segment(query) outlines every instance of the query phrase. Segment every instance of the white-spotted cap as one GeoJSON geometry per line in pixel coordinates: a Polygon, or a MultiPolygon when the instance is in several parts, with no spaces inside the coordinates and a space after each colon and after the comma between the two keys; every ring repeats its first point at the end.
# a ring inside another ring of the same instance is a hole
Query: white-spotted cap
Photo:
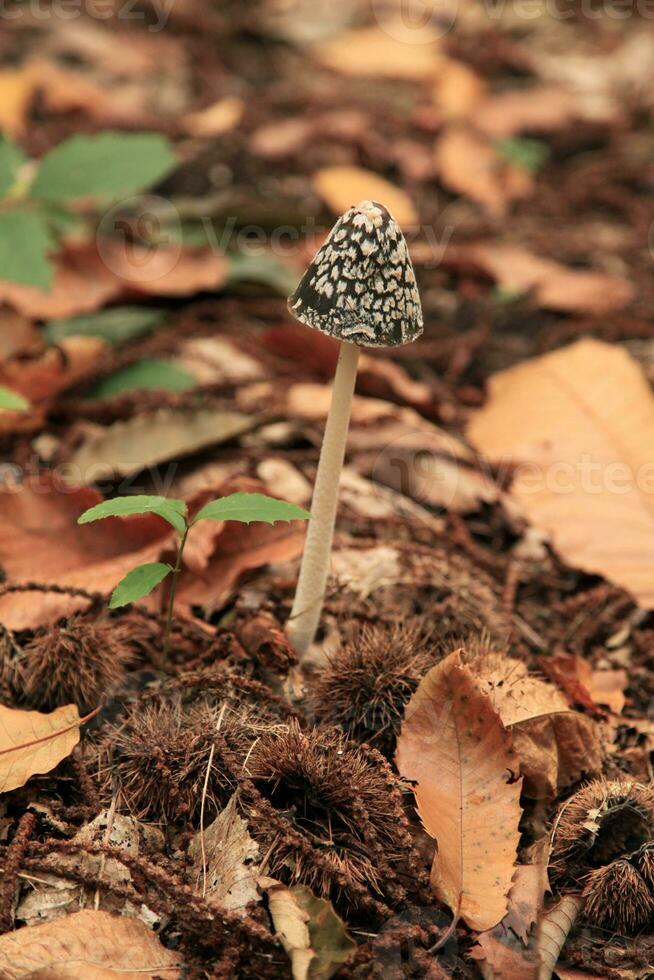
{"type": "Polygon", "coordinates": [[[383,205],[369,201],[363,201],[342,215],[312,261],[288,303],[290,312],[300,321],[340,340],[366,347],[389,347],[415,341],[423,332],[422,310],[414,273],[404,236],[398,224],[383,205]]]}

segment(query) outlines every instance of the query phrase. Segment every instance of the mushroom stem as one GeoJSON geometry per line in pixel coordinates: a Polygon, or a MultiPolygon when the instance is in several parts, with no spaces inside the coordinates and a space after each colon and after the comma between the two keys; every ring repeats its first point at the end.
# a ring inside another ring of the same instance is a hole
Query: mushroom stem
{"type": "Polygon", "coordinates": [[[287,628],[288,638],[301,659],[315,637],[323,604],[328,572],[338,498],[339,480],[343,462],[360,350],[357,345],[342,341],[332,391],[332,397],[321,450],[311,507],[311,514],[294,602],[287,628]]]}

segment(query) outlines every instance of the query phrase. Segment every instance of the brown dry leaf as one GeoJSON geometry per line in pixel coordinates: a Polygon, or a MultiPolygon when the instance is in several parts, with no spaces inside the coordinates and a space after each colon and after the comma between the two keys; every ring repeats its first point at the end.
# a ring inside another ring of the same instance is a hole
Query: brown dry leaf
{"type": "Polygon", "coordinates": [[[449,264],[476,267],[491,277],[503,288],[510,291],[532,292],[539,306],[557,310],[601,314],[621,309],[632,299],[634,292],[632,284],[624,279],[596,272],[572,269],[552,260],[539,257],[519,246],[507,245],[497,242],[481,242],[447,250],[445,261],[449,264]]]}
{"type": "Polygon", "coordinates": [[[122,293],[123,287],[93,249],[78,249],[64,252],[58,259],[53,283],[49,291],[45,292],[35,287],[23,285],[0,279],[0,300],[15,308],[30,319],[42,319],[63,318],[94,311],[104,306],[107,301],[116,297],[122,293]]]}
{"type": "Polygon", "coordinates": [[[98,426],[88,432],[87,437],[66,461],[66,477],[74,484],[89,483],[114,475],[128,476],[171,459],[187,456],[204,448],[235,438],[258,424],[256,418],[227,410],[171,408],[163,408],[153,412],[146,412],[107,427],[98,426]]]}
{"type": "Polygon", "coordinates": [[[538,949],[542,962],[541,970],[538,975],[538,980],[550,980],[562,949],[570,931],[583,907],[584,899],[577,895],[566,895],[554,906],[541,916],[539,924],[538,949]]]}
{"type": "Polygon", "coordinates": [[[134,247],[126,249],[122,243],[104,242],[101,247],[103,260],[119,284],[121,292],[131,291],[148,295],[173,296],[188,296],[200,291],[219,289],[226,283],[228,272],[228,261],[224,255],[216,253],[211,249],[184,250],[180,247],[157,248],[134,247]]]}
{"type": "Polygon", "coordinates": [[[221,99],[204,109],[187,114],[182,120],[182,128],[192,136],[201,137],[215,137],[230,131],[236,127],[242,118],[245,106],[243,100],[234,96],[228,96],[221,99]]]}
{"type": "Polygon", "coordinates": [[[493,138],[507,137],[524,132],[548,132],[564,128],[568,125],[580,114],[570,92],[559,87],[549,86],[538,86],[527,90],[509,91],[487,98],[478,105],[471,117],[471,121],[478,130],[493,138]]]}
{"type": "Polygon", "coordinates": [[[607,705],[616,715],[621,713],[626,700],[624,692],[628,682],[628,674],[626,670],[594,670],[590,664],[580,656],[560,653],[553,657],[543,658],[542,662],[543,668],[561,687],[573,701],[596,713],[599,705],[607,705]]]}
{"type": "Polygon", "coordinates": [[[70,754],[79,740],[80,734],[79,730],[80,718],[76,705],[69,704],[49,713],[13,709],[0,705],[0,792],[8,792],[25,784],[32,775],[46,773],[55,768],[63,758],[70,754]]]}
{"type": "Polygon", "coordinates": [[[25,396],[32,404],[40,402],[52,397],[74,384],[92,375],[97,371],[107,347],[104,341],[96,337],[80,337],[63,338],[56,346],[44,349],[36,357],[29,359],[17,357],[0,365],[0,382],[25,396]]]}
{"type": "Polygon", "coordinates": [[[415,227],[418,223],[418,215],[414,205],[407,193],[373,172],[359,167],[343,165],[323,168],[314,173],[312,180],[313,187],[318,194],[328,205],[333,212],[338,214],[363,200],[368,199],[381,203],[389,210],[400,226],[405,230],[415,227]]]}
{"type": "Polygon", "coordinates": [[[651,467],[648,448],[654,441],[654,397],[639,365],[622,348],[587,338],[565,348],[519,365],[490,378],[488,404],[473,417],[468,433],[471,441],[492,460],[513,461],[518,467],[511,491],[533,524],[547,531],[562,558],[574,567],[605,577],[631,592],[642,607],[654,607],[654,588],[651,572],[651,556],[654,550],[654,492],[647,474],[651,467]]]}
{"type": "Polygon", "coordinates": [[[463,918],[471,928],[481,931],[492,928],[506,915],[519,838],[518,824],[522,813],[519,801],[522,780],[512,778],[517,764],[510,737],[493,708],[490,698],[479,690],[471,669],[463,664],[460,651],[455,651],[426,674],[407,706],[397,749],[397,767],[404,777],[414,781],[418,813],[426,830],[438,842],[430,879],[436,896],[451,908],[456,919],[463,918]]]}
{"type": "Polygon", "coordinates": [[[304,146],[316,128],[314,120],[303,118],[287,118],[264,124],[256,129],[250,137],[250,147],[254,153],[269,159],[279,159],[299,152],[304,146]]]}
{"type": "MultiPolygon", "coordinates": [[[[28,481],[19,487],[0,494],[0,563],[11,583],[37,582],[109,592],[134,565],[157,559],[162,551],[176,538],[176,532],[155,515],[129,518],[110,518],[94,524],[77,526],[77,517],[87,508],[101,502],[102,496],[90,487],[75,488],[58,484],[56,479],[41,475],[40,480],[28,481]]],[[[47,623],[86,605],[84,599],[44,592],[28,591],[5,594],[0,599],[0,620],[10,629],[32,628],[47,623]]]]}
{"type": "Polygon", "coordinates": [[[529,196],[533,189],[533,179],[527,171],[504,160],[486,137],[462,126],[450,126],[439,137],[435,146],[435,164],[441,181],[451,191],[466,196],[482,205],[494,216],[503,216],[512,202],[529,196]]]}
{"type": "Polygon", "coordinates": [[[275,929],[291,961],[293,980],[328,980],[349,957],[356,948],[356,944],[347,933],[343,921],[339,918],[328,900],[316,897],[305,885],[296,885],[288,888],[272,878],[259,878],[259,884],[266,892],[275,929]]]}
{"type": "Polygon", "coordinates": [[[259,846],[250,836],[246,822],[239,814],[236,807],[236,795],[234,795],[215,820],[203,832],[198,831],[191,840],[188,851],[196,877],[196,891],[219,904],[225,909],[243,911],[248,903],[260,901],[256,884],[259,868],[255,862],[259,856],[259,846]]]}
{"type": "Polygon", "coordinates": [[[499,714],[503,723],[506,727],[535,718],[571,710],[566,698],[556,687],[544,680],[529,673],[526,665],[523,661],[510,658],[500,653],[486,652],[469,661],[469,666],[477,676],[480,690],[490,697],[494,708],[499,714]]]}
{"type": "Polygon", "coordinates": [[[41,348],[42,344],[41,335],[32,321],[11,309],[1,309],[0,314],[0,365],[15,354],[26,352],[41,348]]]}
{"type": "Polygon", "coordinates": [[[314,46],[313,51],[316,58],[326,66],[347,75],[414,80],[422,80],[432,76],[439,62],[439,36],[428,26],[408,25],[399,18],[383,25],[352,30],[314,46]]]}
{"type": "Polygon", "coordinates": [[[28,977],[56,980],[109,980],[172,980],[181,977],[182,961],[180,954],[163,947],[155,934],[139,921],[123,916],[115,916],[103,911],[84,910],[43,925],[23,928],[0,937],[0,974],[4,980],[24,980],[28,977]]]}
{"type": "Polygon", "coordinates": [[[200,385],[226,383],[241,384],[260,379],[265,373],[263,364],[241,349],[234,340],[217,336],[191,337],[180,343],[171,362],[194,376],[200,385]]]}
{"type": "Polygon", "coordinates": [[[486,82],[467,65],[454,59],[444,58],[439,64],[433,89],[433,98],[436,105],[441,111],[446,120],[466,119],[470,116],[486,94],[486,82]]]}
{"type": "Polygon", "coordinates": [[[35,83],[28,68],[23,67],[16,69],[7,69],[0,71],[0,131],[6,133],[11,137],[19,137],[25,129],[26,120],[36,89],[35,83]]]}

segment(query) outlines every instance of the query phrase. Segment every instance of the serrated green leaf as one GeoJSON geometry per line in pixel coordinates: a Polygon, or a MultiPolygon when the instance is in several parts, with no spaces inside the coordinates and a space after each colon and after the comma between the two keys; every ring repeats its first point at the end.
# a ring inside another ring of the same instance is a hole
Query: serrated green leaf
{"type": "Polygon", "coordinates": [[[0,198],[4,198],[15,184],[19,168],[25,162],[26,158],[21,149],[4,135],[0,135],[0,198]]]}
{"type": "Polygon", "coordinates": [[[140,191],[153,185],[175,167],[176,162],[168,140],[159,134],[107,132],[89,136],[75,136],[65,141],[48,153],[42,160],[29,191],[31,196],[51,201],[65,201],[88,197],[106,199],[113,199],[140,191]]]}
{"type": "Polygon", "coordinates": [[[43,327],[43,336],[48,343],[56,343],[68,336],[92,336],[99,337],[112,344],[119,344],[146,334],[165,321],[167,315],[164,309],[134,306],[125,306],[104,310],[97,313],[50,321],[43,327]]]}
{"type": "Polygon", "coordinates": [[[138,566],[130,571],[118,584],[112,594],[109,605],[111,609],[119,608],[146,596],[154,590],[173,569],[169,564],[154,562],[138,566]]]}
{"type": "Polygon", "coordinates": [[[192,375],[167,361],[156,359],[145,359],[126,367],[97,383],[88,393],[89,398],[105,398],[136,390],[162,390],[176,392],[189,390],[197,385],[197,381],[192,375]]]}
{"type": "Polygon", "coordinates": [[[46,222],[40,214],[20,208],[0,212],[0,279],[37,287],[45,291],[50,288],[55,267],[46,257],[54,244],[46,222]]]}
{"type": "Polygon", "coordinates": [[[153,513],[158,515],[172,525],[181,535],[187,526],[184,517],[187,508],[184,501],[153,495],[133,495],[131,496],[117,497],[103,502],[85,511],[78,519],[77,524],[84,524],[109,517],[116,516],[132,516],[153,513]]]}
{"type": "Polygon", "coordinates": [[[20,395],[0,385],[0,409],[16,411],[22,411],[29,408],[29,402],[20,395]]]}
{"type": "Polygon", "coordinates": [[[239,492],[208,503],[197,513],[192,522],[194,524],[203,519],[223,520],[233,520],[248,524],[257,521],[273,524],[277,521],[304,520],[311,518],[310,513],[294,504],[258,493],[239,492]]]}

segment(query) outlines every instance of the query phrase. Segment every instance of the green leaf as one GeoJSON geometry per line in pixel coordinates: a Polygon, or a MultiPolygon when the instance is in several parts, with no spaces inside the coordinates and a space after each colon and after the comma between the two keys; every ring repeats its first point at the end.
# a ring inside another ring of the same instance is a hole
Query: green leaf
{"type": "Polygon", "coordinates": [[[112,344],[119,344],[143,335],[151,331],[165,320],[167,314],[163,309],[134,306],[125,306],[108,309],[97,313],[50,321],[44,326],[43,335],[47,343],[57,343],[63,338],[71,336],[92,336],[99,337],[112,344]]]}
{"type": "Polygon", "coordinates": [[[299,278],[295,270],[291,268],[271,255],[259,255],[233,254],[228,257],[229,261],[228,279],[231,284],[243,281],[253,282],[268,287],[283,296],[287,296],[294,292],[298,284],[299,278]]]}
{"type": "Polygon", "coordinates": [[[0,138],[0,198],[4,198],[14,186],[19,168],[25,162],[26,158],[21,149],[6,137],[3,134],[0,138]]]}
{"type": "Polygon", "coordinates": [[[119,583],[113,591],[109,605],[111,609],[121,607],[149,595],[173,569],[169,564],[154,562],[138,566],[130,571],[119,583]]]}
{"type": "Polygon", "coordinates": [[[20,395],[0,385],[0,409],[16,411],[22,411],[29,408],[29,402],[20,395]]]}
{"type": "Polygon", "coordinates": [[[248,524],[257,521],[273,524],[277,521],[304,520],[311,518],[310,513],[294,504],[283,501],[258,493],[239,492],[208,503],[193,518],[192,525],[203,519],[224,520],[233,520],[248,524]]]}
{"type": "Polygon", "coordinates": [[[496,141],[495,145],[498,152],[508,161],[532,173],[538,172],[545,163],[550,153],[549,148],[543,141],[521,137],[508,137],[496,141]]]}
{"type": "Polygon", "coordinates": [[[31,196],[52,201],[62,201],[88,197],[110,199],[135,193],[154,184],[175,167],[176,161],[167,138],[153,133],[129,134],[106,132],[96,135],[71,137],[49,152],[42,160],[30,189],[31,196]]]}
{"type": "Polygon", "coordinates": [[[0,278],[25,285],[34,286],[46,291],[50,288],[55,266],[46,258],[53,245],[53,241],[44,218],[35,212],[17,208],[0,212],[0,278]]]}
{"type": "Polygon", "coordinates": [[[108,398],[128,391],[141,390],[162,390],[176,392],[189,390],[197,385],[196,379],[189,373],[166,361],[155,359],[145,359],[126,367],[97,383],[88,393],[88,398],[108,398]]]}
{"type": "Polygon", "coordinates": [[[132,496],[117,497],[103,502],[85,511],[78,519],[77,524],[84,524],[109,517],[116,516],[130,516],[154,513],[170,523],[182,535],[186,527],[185,516],[187,507],[184,501],[152,495],[130,495],[132,496]]]}

